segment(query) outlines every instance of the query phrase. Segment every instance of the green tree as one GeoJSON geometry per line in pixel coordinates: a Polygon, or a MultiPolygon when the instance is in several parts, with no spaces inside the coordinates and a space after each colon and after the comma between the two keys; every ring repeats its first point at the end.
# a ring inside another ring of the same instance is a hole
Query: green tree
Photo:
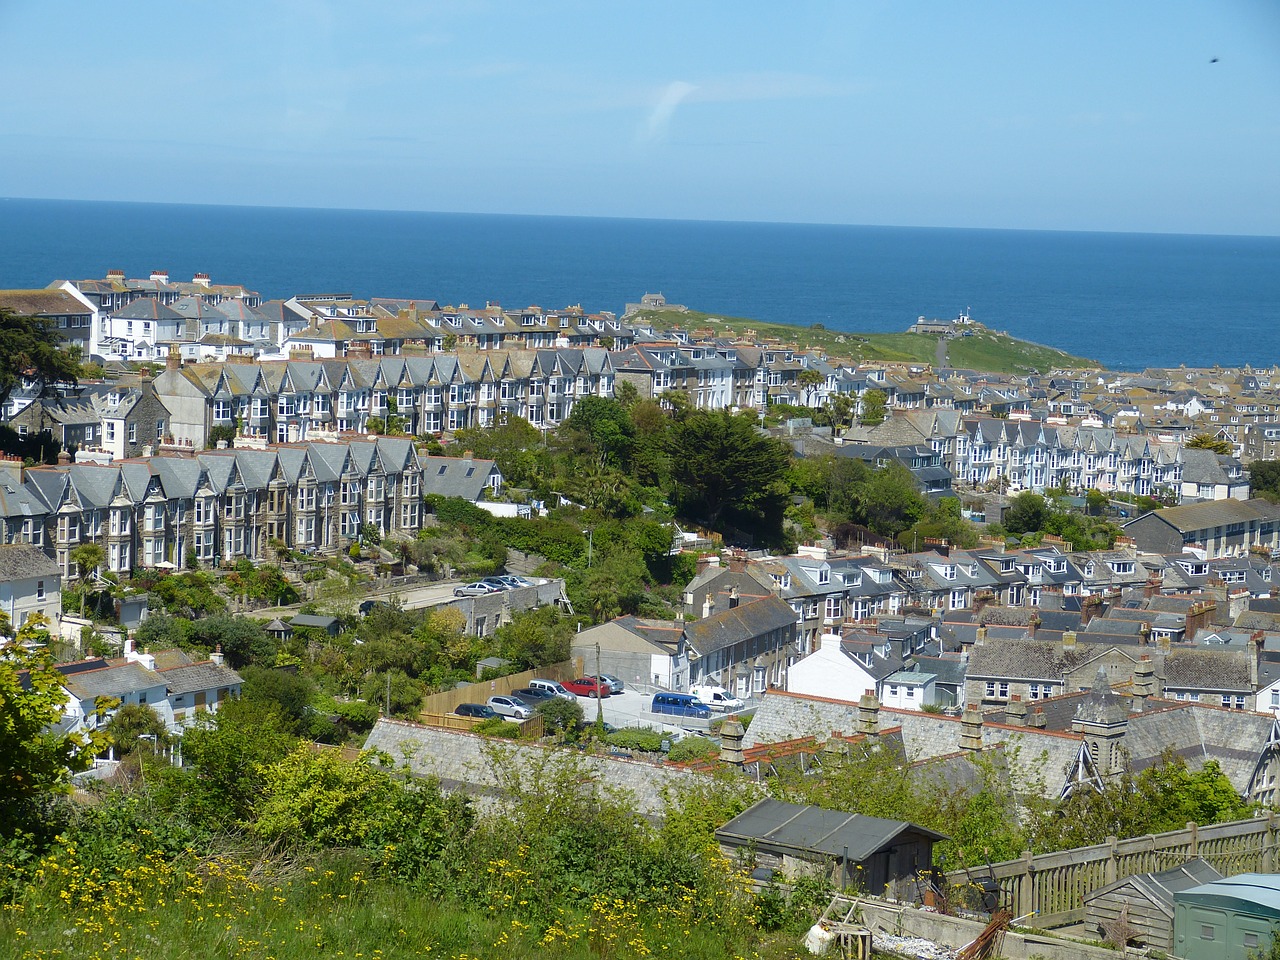
{"type": "Polygon", "coordinates": [[[186,808],[195,819],[204,818],[227,827],[249,822],[265,786],[264,771],[287,756],[298,740],[288,732],[288,724],[275,707],[262,702],[232,700],[223,703],[213,716],[203,715],[201,723],[185,732],[182,739],[184,770],[173,770],[169,777],[170,801],[175,808],[186,808]]]}
{"type": "Polygon", "coordinates": [[[723,411],[715,412],[695,411],[673,426],[668,443],[674,487],[672,493],[684,515],[706,520],[714,528],[726,521],[748,528],[765,540],[778,538],[787,498],[786,474],[790,459],[789,449],[781,441],[759,434],[755,417],[723,411]]]}
{"type": "Polygon", "coordinates": [[[827,382],[824,374],[814,368],[807,368],[800,371],[798,375],[798,382],[803,392],[805,406],[813,406],[812,397],[817,388],[827,382]]]}
{"type": "Polygon", "coordinates": [[[1233,444],[1228,439],[1205,433],[1207,434],[1197,434],[1186,442],[1186,448],[1191,449],[1203,449],[1210,450],[1219,455],[1230,455],[1233,451],[1233,444]]]}
{"type": "Polygon", "coordinates": [[[1254,495],[1270,498],[1280,498],[1280,460],[1255,460],[1247,466],[1251,490],[1254,495]]]}
{"type": "Polygon", "coordinates": [[[73,549],[69,555],[69,559],[76,565],[80,584],[80,617],[84,618],[86,596],[94,574],[104,564],[106,557],[103,546],[93,543],[84,543],[73,549]]]}
{"type": "Polygon", "coordinates": [[[296,734],[302,734],[311,711],[310,703],[315,691],[315,684],[307,675],[253,665],[248,665],[240,672],[243,680],[241,699],[248,703],[259,703],[278,713],[285,722],[287,729],[296,734]]]}
{"type": "Polygon", "coordinates": [[[574,631],[572,622],[562,617],[554,606],[547,606],[528,611],[516,613],[510,622],[502,625],[495,631],[494,638],[498,648],[498,655],[524,668],[536,668],[568,659],[574,631]]]}
{"type": "Polygon", "coordinates": [[[148,750],[167,745],[169,738],[164,722],[153,709],[145,704],[126,704],[119,707],[112,716],[106,727],[106,732],[119,758],[136,752],[144,742],[149,744],[148,750]]]}
{"type": "Polygon", "coordinates": [[[66,346],[53,321],[48,318],[19,315],[6,308],[0,308],[0,409],[6,405],[13,390],[22,384],[33,384],[41,396],[49,395],[59,384],[75,384],[79,371],[79,358],[76,352],[66,346]]]}
{"type": "Polygon", "coordinates": [[[1011,533],[1020,535],[1044,530],[1046,524],[1050,516],[1050,508],[1044,497],[1032,491],[1024,491],[1013,498],[1004,514],[1003,525],[1011,533]]]}
{"type": "Polygon", "coordinates": [[[577,451],[591,453],[612,466],[624,468],[629,464],[636,428],[626,407],[615,399],[592,396],[581,397],[574,405],[571,414],[560,427],[558,435],[577,451]]]}
{"type": "Polygon", "coordinates": [[[861,518],[874,531],[885,536],[894,536],[926,515],[929,505],[917,488],[915,479],[907,468],[896,462],[876,470],[857,488],[855,496],[861,518]]]}
{"type": "Polygon", "coordinates": [[[858,421],[865,426],[874,426],[884,422],[887,414],[887,395],[882,391],[874,388],[865,392],[861,399],[861,410],[858,421]]]}
{"type": "MultiPolygon", "coordinates": [[[[43,616],[34,613],[17,633],[16,642],[0,649],[0,784],[4,784],[5,800],[0,805],[0,841],[34,817],[37,803],[48,795],[69,791],[71,774],[88,769],[94,756],[109,743],[105,732],[66,732],[59,727],[69,698],[49,648],[50,639],[43,616]]],[[[111,701],[100,697],[95,704],[98,710],[110,709],[111,701]]]]}

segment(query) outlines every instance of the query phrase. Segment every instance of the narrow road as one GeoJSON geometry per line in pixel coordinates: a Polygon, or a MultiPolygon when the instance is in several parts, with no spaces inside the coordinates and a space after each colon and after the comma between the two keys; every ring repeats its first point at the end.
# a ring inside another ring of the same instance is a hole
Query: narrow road
{"type": "Polygon", "coordinates": [[[945,368],[947,363],[948,343],[948,338],[943,334],[939,339],[936,350],[934,370],[945,368]]]}
{"type": "MultiPolygon", "coordinates": [[[[398,597],[404,609],[415,609],[434,606],[453,599],[453,589],[465,581],[457,580],[448,580],[413,586],[388,589],[382,588],[371,589],[360,597],[361,602],[366,599],[387,600],[394,596],[398,597]]],[[[302,604],[248,611],[248,614],[255,617],[276,618],[288,617],[298,613],[302,604]]]]}

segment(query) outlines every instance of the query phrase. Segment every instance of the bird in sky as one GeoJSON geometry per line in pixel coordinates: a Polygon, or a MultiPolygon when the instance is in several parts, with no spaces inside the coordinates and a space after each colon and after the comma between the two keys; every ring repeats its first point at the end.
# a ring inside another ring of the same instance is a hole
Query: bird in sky
{"type": "Polygon", "coordinates": [[[1218,57],[1215,57],[1211,58],[1210,63],[1216,63],[1220,62],[1218,57]]]}

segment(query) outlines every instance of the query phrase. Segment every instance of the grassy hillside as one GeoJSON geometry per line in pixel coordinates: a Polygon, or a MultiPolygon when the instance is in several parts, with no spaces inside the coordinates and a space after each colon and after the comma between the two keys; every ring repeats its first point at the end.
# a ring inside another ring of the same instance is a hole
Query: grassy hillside
{"type": "MultiPolygon", "coordinates": [[[[637,312],[631,319],[661,326],[677,325],[685,329],[709,328],[726,334],[753,331],[757,338],[772,338],[802,348],[820,348],[831,357],[856,361],[880,361],[935,364],[940,336],[904,333],[847,333],[828,330],[819,325],[807,327],[714,315],[698,311],[661,310],[637,312]]],[[[974,335],[948,340],[947,362],[948,366],[1004,373],[1044,372],[1056,368],[1087,368],[1099,366],[1096,362],[1041,345],[997,333],[975,324],[974,335]]]]}

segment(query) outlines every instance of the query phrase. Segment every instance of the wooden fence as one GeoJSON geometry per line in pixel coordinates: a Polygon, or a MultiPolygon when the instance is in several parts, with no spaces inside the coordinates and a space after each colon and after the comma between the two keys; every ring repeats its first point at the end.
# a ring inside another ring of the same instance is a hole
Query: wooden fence
{"type": "Polygon", "coordinates": [[[583,676],[584,660],[580,658],[494,679],[470,684],[457,688],[428,696],[423,699],[420,713],[424,718],[429,714],[452,714],[458,705],[465,703],[485,703],[490,696],[507,694],[516,689],[526,687],[532,678],[545,678],[562,682],[583,676]]]}
{"type": "MultiPolygon", "coordinates": [[[[466,732],[486,721],[482,718],[460,716],[450,713],[444,714],[424,712],[420,716],[420,721],[423,725],[435,728],[466,732]]],[[[536,713],[533,717],[522,721],[506,718],[520,727],[519,738],[537,740],[546,735],[544,717],[536,713]]]]}
{"type": "Polygon", "coordinates": [[[1068,919],[1082,909],[1084,896],[1102,886],[1124,877],[1171,868],[1200,856],[1226,877],[1244,872],[1274,873],[1278,864],[1276,853],[1280,823],[1271,811],[1266,816],[1203,827],[1190,822],[1183,830],[1122,840],[1110,837],[1107,843],[1037,856],[1029,852],[1021,859],[947,873],[953,887],[993,877],[1002,889],[1002,902],[1018,917],[1037,914],[1036,926],[1051,927],[1058,918],[1068,919]]]}

